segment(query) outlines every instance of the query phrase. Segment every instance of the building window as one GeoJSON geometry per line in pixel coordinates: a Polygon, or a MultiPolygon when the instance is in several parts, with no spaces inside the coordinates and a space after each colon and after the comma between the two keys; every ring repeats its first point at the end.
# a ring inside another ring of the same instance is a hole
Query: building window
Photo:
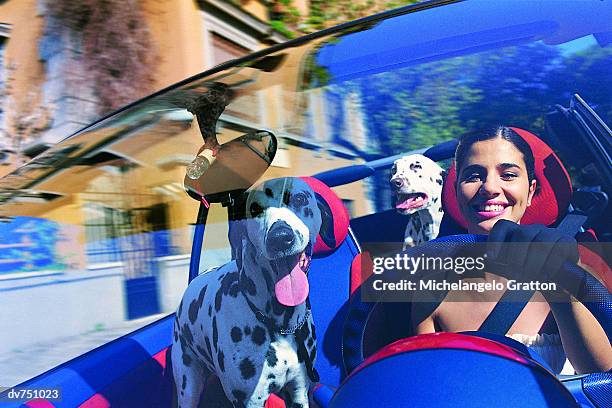
{"type": "Polygon", "coordinates": [[[225,19],[214,16],[206,12],[202,12],[204,24],[204,46],[206,61],[206,66],[209,68],[229,60],[246,55],[259,49],[260,47],[256,39],[244,32],[238,29],[225,19]]]}
{"type": "MultiPolygon", "coordinates": [[[[231,25],[228,21],[203,12],[204,28],[204,40],[207,66],[212,67],[232,59],[247,55],[260,48],[259,44],[253,37],[231,25]]],[[[259,128],[262,122],[263,110],[260,92],[238,96],[227,109],[224,114],[224,120],[237,121],[248,127],[259,128]]]]}
{"type": "Polygon", "coordinates": [[[213,56],[213,65],[218,65],[229,60],[241,57],[250,53],[250,50],[212,31],[211,37],[213,56]]]}
{"type": "Polygon", "coordinates": [[[10,24],[0,23],[0,146],[1,148],[3,143],[5,146],[9,144],[6,132],[5,131],[5,109],[7,105],[7,96],[6,91],[7,81],[9,81],[9,74],[7,68],[8,62],[5,56],[5,50],[10,36],[11,26],[10,24]]]}

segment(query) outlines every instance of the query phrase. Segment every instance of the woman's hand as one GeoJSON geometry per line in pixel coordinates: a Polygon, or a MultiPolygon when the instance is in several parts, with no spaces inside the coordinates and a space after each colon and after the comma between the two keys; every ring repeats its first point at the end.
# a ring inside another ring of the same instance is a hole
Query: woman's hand
{"type": "MultiPolygon", "coordinates": [[[[556,230],[539,225],[519,225],[506,220],[499,220],[490,231],[487,247],[487,258],[510,266],[507,277],[519,281],[558,282],[562,288],[572,293],[573,284],[566,281],[559,282],[558,273],[565,261],[576,263],[578,259],[578,251],[577,242],[572,238],[556,230]]],[[[601,326],[585,306],[566,294],[566,301],[555,300],[551,302],[548,298],[550,307],[558,327],[564,349],[567,355],[577,372],[582,373],[608,371],[612,366],[612,346],[601,326]]]]}
{"type": "Polygon", "coordinates": [[[577,241],[555,229],[546,227],[542,225],[519,225],[513,222],[503,219],[496,222],[489,235],[487,246],[487,260],[500,263],[509,266],[506,277],[524,282],[532,281],[549,282],[557,282],[566,289],[571,289],[564,286],[563,282],[559,282],[557,274],[566,261],[575,263],[579,260],[577,241]]]}

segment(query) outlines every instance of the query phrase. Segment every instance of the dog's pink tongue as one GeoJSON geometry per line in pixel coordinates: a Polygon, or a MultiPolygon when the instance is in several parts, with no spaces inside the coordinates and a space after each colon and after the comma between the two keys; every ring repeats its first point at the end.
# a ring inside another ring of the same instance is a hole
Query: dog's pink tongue
{"type": "Polygon", "coordinates": [[[421,196],[414,196],[416,197],[411,197],[402,202],[396,204],[396,208],[399,209],[411,209],[419,207],[423,205],[425,201],[425,199],[421,196]]]}
{"type": "Polygon", "coordinates": [[[302,270],[299,263],[297,263],[289,274],[278,281],[275,285],[275,294],[279,303],[286,306],[297,306],[305,301],[309,292],[309,286],[306,274],[302,270]]]}

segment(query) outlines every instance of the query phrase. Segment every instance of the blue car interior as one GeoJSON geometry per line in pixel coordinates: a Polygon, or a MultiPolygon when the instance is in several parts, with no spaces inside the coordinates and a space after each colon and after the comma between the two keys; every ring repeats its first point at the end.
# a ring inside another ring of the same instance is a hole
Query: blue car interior
{"type": "MultiPolygon", "coordinates": [[[[414,353],[399,353],[396,361],[387,357],[383,363],[362,363],[367,368],[355,370],[367,357],[391,342],[411,335],[408,327],[397,322],[408,322],[409,307],[399,304],[387,304],[381,308],[374,308],[360,301],[358,289],[351,286],[363,279],[361,268],[359,240],[366,242],[377,238],[373,231],[384,228],[387,234],[384,239],[401,241],[403,230],[401,216],[391,211],[355,219],[343,224],[346,214],[338,216],[341,222],[335,222],[333,217],[342,203],[332,190],[319,181],[314,190],[325,197],[326,202],[338,200],[330,206],[334,234],[342,239],[333,247],[314,255],[309,273],[310,297],[317,332],[318,352],[316,364],[323,386],[314,392],[322,406],[329,402],[338,407],[347,406],[346,398],[357,395],[364,400],[362,406],[377,406],[375,402],[382,397],[371,390],[372,376],[388,382],[399,375],[411,379],[409,370],[401,370],[397,367],[415,366],[414,353]],[[333,390],[342,384],[336,396],[333,390]],[[353,371],[359,371],[358,375],[352,376],[353,371]]],[[[173,386],[169,357],[173,319],[170,315],[137,331],[91,351],[27,382],[26,386],[61,386],[64,392],[61,406],[169,406],[172,400],[173,386]]],[[[582,398],[597,404],[605,399],[605,390],[610,381],[610,373],[599,373],[567,379],[563,383],[578,399],[582,398]]],[[[425,154],[436,161],[452,156],[454,142],[427,150],[425,154]]],[[[606,327],[609,337],[611,325],[604,322],[612,313],[609,296],[602,296],[599,306],[600,320],[606,327]]],[[[523,371],[535,370],[533,365],[519,365],[504,362],[495,370],[506,370],[514,375],[524,375],[523,371]]],[[[462,361],[464,351],[450,351],[445,349],[444,353],[431,353],[428,359],[462,361]]],[[[548,384],[543,389],[559,387],[559,383],[555,378],[553,382],[538,370],[534,384],[548,384]]],[[[445,233],[463,230],[452,220],[446,219],[445,233]]],[[[319,178],[332,185],[339,184],[330,171],[319,178]]],[[[212,383],[203,393],[219,395],[219,385],[212,383]]],[[[521,350],[526,348],[512,344],[513,340],[498,335],[494,340],[508,343],[521,350]]],[[[447,241],[465,240],[469,235],[448,236],[447,241]]],[[[345,179],[349,173],[345,170],[339,173],[339,179],[345,179]]],[[[31,401],[24,405],[34,407],[41,402],[31,401]]],[[[565,391],[556,394],[558,398],[566,398],[565,391]]]]}

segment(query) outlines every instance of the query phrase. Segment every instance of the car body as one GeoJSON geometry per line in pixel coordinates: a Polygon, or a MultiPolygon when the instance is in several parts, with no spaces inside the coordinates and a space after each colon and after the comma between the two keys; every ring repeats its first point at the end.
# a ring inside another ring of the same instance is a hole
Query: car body
{"type": "MultiPolygon", "coordinates": [[[[233,196],[259,180],[291,176],[314,176],[334,189],[349,211],[352,233],[310,273],[313,313],[319,336],[317,368],[324,384],[335,388],[347,379],[342,337],[351,297],[350,270],[362,242],[402,242],[405,219],[396,214],[388,182],[393,161],[406,154],[422,153],[447,167],[454,154],[455,138],[467,131],[503,123],[531,130],[552,146],[563,161],[582,200],[572,205],[592,212],[587,225],[603,244],[612,241],[611,206],[606,203],[612,189],[610,130],[606,124],[612,122],[612,4],[593,0],[568,2],[431,1],[383,13],[317,33],[221,65],[136,102],[75,133],[0,181],[0,211],[3,246],[0,298],[5,362],[11,369],[26,372],[19,350],[42,355],[68,339],[99,332],[102,342],[76,346],[73,355],[97,348],[56,366],[54,362],[8,384],[30,389],[62,388],[62,400],[47,399],[54,406],[108,405],[125,406],[170,405],[172,389],[166,356],[171,341],[173,314],[189,280],[207,268],[227,262],[233,257],[228,237],[232,216],[227,210],[233,196]],[[235,150],[221,168],[205,176],[204,204],[184,173],[202,145],[202,137],[188,104],[220,82],[236,92],[218,121],[217,138],[227,151],[241,143],[249,148],[235,150]]],[[[580,377],[566,387],[580,388],[573,396],[586,406],[597,406],[597,397],[585,396],[580,377]]],[[[609,396],[606,382],[597,391],[609,396]]]]}

